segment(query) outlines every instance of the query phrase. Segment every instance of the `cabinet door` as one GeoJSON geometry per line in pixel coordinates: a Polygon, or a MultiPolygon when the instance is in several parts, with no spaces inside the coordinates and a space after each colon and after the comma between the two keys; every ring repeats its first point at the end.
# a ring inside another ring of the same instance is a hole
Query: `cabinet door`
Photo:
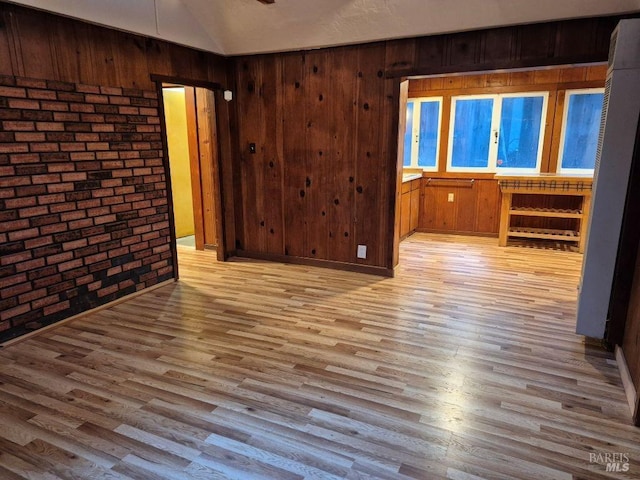
{"type": "Polygon", "coordinates": [[[401,238],[409,234],[410,230],[411,208],[411,192],[401,194],[401,204],[400,227],[400,234],[401,238]]]}
{"type": "Polygon", "coordinates": [[[419,221],[420,203],[420,188],[410,191],[410,224],[409,229],[411,233],[416,230],[418,226],[419,221]]]}

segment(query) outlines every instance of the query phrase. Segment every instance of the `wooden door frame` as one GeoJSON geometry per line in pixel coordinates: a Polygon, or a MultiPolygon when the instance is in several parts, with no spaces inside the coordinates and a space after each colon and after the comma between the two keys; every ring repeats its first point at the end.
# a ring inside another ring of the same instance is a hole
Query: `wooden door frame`
{"type": "Polygon", "coordinates": [[[224,261],[227,257],[225,221],[223,214],[224,210],[222,202],[224,197],[222,190],[222,182],[220,176],[222,162],[218,128],[219,123],[219,102],[223,88],[219,83],[188,79],[179,77],[151,74],[151,80],[156,83],[163,153],[163,166],[167,191],[167,195],[171,244],[171,250],[173,261],[173,276],[177,280],[179,276],[177,257],[177,247],[174,212],[169,160],[166,123],[163,98],[163,84],[207,89],[214,93],[215,115],[214,121],[218,140],[215,147],[217,155],[216,162],[213,169],[215,190],[214,202],[216,229],[218,240],[216,251],[218,261],[224,261]]]}

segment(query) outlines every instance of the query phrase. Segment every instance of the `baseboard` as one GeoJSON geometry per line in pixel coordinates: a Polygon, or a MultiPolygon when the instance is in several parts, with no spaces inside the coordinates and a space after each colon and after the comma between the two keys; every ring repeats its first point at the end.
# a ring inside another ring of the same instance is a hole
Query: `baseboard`
{"type": "Polygon", "coordinates": [[[498,238],[498,233],[480,232],[455,231],[447,231],[432,229],[418,228],[415,232],[422,233],[447,234],[453,235],[470,236],[481,237],[498,238]]]}
{"type": "Polygon", "coordinates": [[[314,259],[303,257],[285,255],[261,253],[251,252],[243,250],[236,250],[236,256],[240,257],[284,263],[317,267],[368,274],[387,277],[394,277],[394,269],[382,267],[326,260],[314,259]]]}
{"type": "Polygon", "coordinates": [[[618,345],[615,346],[615,357],[619,370],[632,417],[635,417],[635,410],[637,403],[637,392],[632,379],[622,348],[618,345]]]}
{"type": "Polygon", "coordinates": [[[169,279],[141,290],[122,297],[107,303],[64,319],[25,334],[2,343],[0,343],[0,348],[6,347],[33,337],[51,329],[56,328],[70,322],[100,311],[109,308],[147,293],[159,288],[175,282],[175,279],[169,279]]]}

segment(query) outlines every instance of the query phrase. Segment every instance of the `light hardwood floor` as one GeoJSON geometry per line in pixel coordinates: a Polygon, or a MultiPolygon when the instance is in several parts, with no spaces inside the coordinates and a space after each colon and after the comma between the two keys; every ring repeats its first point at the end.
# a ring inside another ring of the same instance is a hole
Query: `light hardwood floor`
{"type": "Polygon", "coordinates": [[[582,256],[576,253],[497,246],[497,239],[417,234],[401,243],[401,264],[394,279],[323,269],[244,260],[217,264],[214,252],[198,252],[179,246],[181,281],[0,350],[0,479],[254,479],[503,479],[640,478],[640,430],[633,427],[614,357],[573,333],[577,284],[582,256]],[[629,456],[629,472],[606,472],[600,460],[612,453],[629,456]]]}

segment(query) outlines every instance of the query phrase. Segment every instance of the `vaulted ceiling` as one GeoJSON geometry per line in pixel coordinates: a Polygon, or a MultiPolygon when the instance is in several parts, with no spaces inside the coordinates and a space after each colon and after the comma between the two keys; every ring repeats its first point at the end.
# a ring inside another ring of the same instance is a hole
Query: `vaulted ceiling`
{"type": "Polygon", "coordinates": [[[275,0],[275,2],[259,0],[16,0],[13,2],[128,31],[162,39],[224,55],[234,55],[306,49],[397,38],[426,35],[552,20],[640,12],[640,0],[275,0]]]}

